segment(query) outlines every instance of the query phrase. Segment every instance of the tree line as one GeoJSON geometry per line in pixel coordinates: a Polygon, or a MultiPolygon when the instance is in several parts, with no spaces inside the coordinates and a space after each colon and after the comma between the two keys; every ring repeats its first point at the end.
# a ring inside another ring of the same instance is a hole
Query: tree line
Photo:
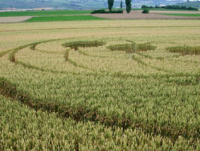
{"type": "MultiPolygon", "coordinates": [[[[127,13],[129,13],[131,10],[131,0],[125,0],[126,8],[127,13]]],[[[114,1],[115,0],[108,0],[108,8],[111,13],[113,7],[114,1]]],[[[122,10],[123,4],[122,0],[121,1],[120,6],[122,10]]]]}
{"type": "Polygon", "coordinates": [[[162,6],[154,6],[156,7],[143,5],[142,6],[141,8],[145,8],[149,9],[156,8],[169,9],[174,9],[187,10],[191,10],[198,11],[198,8],[190,7],[176,5],[172,5],[162,6]]]}

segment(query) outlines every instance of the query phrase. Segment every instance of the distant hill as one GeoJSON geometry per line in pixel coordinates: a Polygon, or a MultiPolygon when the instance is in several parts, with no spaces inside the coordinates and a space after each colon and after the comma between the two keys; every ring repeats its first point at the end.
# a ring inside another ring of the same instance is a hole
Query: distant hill
{"type": "Polygon", "coordinates": [[[105,0],[0,0],[0,9],[11,8],[15,9],[16,8],[20,9],[19,8],[23,9],[24,8],[28,9],[35,8],[42,8],[51,7],[55,9],[57,8],[60,9],[96,9],[103,8],[107,7],[107,2],[106,4],[105,0]]]}
{"type": "Polygon", "coordinates": [[[177,5],[182,6],[191,7],[200,8],[200,1],[196,2],[198,1],[195,2],[194,0],[193,2],[191,1],[192,2],[180,3],[177,5]]]}
{"type": "MultiPolygon", "coordinates": [[[[23,9],[42,8],[47,8],[45,7],[56,9],[73,9],[77,10],[90,9],[94,9],[107,8],[107,0],[0,0],[0,9],[15,9],[15,8],[19,9],[23,9]]],[[[132,3],[133,7],[140,7],[143,5],[153,6],[158,5],[169,5],[184,2],[184,0],[175,0],[177,1],[171,0],[132,0],[132,3]]],[[[115,0],[114,7],[119,8],[120,6],[120,1],[122,0],[115,0]]],[[[123,0],[124,4],[125,7],[125,0],[123,0]]]]}

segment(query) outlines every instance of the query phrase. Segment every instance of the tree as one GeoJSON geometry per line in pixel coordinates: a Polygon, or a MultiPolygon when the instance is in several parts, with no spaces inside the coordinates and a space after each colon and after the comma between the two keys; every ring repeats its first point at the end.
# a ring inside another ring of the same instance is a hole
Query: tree
{"type": "Polygon", "coordinates": [[[121,10],[123,8],[123,4],[122,0],[121,1],[120,6],[121,10]]]}
{"type": "Polygon", "coordinates": [[[114,5],[114,0],[108,0],[108,6],[110,13],[112,11],[113,3],[114,5]]]}
{"type": "Polygon", "coordinates": [[[142,12],[143,13],[148,14],[149,12],[149,10],[145,8],[142,12]]]}
{"type": "Polygon", "coordinates": [[[128,14],[131,10],[131,0],[125,0],[126,2],[126,10],[128,14]]]}

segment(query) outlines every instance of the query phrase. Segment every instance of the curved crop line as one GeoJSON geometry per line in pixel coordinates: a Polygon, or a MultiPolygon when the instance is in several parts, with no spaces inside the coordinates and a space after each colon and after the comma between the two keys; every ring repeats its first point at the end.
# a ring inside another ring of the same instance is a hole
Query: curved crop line
{"type": "MultiPolygon", "coordinates": [[[[74,61],[70,59],[68,59],[68,62],[74,66],[77,67],[88,70],[94,71],[94,70],[82,65],[78,64],[74,61]]],[[[41,51],[41,50],[36,49],[36,46],[39,44],[44,43],[44,42],[39,42],[37,43],[36,43],[30,46],[30,49],[39,51],[40,53],[41,51]]],[[[38,69],[42,71],[44,71],[44,69],[43,68],[39,68],[31,65],[27,65],[30,67],[34,67],[32,68],[38,69]]],[[[55,52],[51,53],[53,52],[42,51],[43,52],[44,53],[48,53],[55,54],[55,52]]],[[[45,71],[54,71],[52,72],[56,73],[59,71],[48,70],[48,69],[45,71]]],[[[25,65],[26,64],[20,61],[21,64],[25,65]]],[[[49,41],[45,41],[46,44],[46,42],[50,42],[49,41]]]]}
{"type": "MultiPolygon", "coordinates": [[[[30,49],[33,50],[43,53],[56,54],[62,54],[65,52],[59,52],[59,53],[54,51],[50,51],[40,50],[36,48],[37,46],[38,45],[42,43],[45,43],[43,42],[40,42],[36,43],[30,46],[30,49]]],[[[51,41],[47,41],[48,42],[52,41],[50,40],[51,41]]],[[[46,41],[44,42],[46,43],[46,41]]]]}
{"type": "Polygon", "coordinates": [[[155,70],[160,71],[168,73],[174,73],[171,71],[160,68],[150,65],[147,64],[141,60],[142,59],[136,58],[133,54],[132,59],[134,60],[140,64],[145,65],[143,66],[149,67],[153,69],[157,69],[155,70]]]}
{"type": "Polygon", "coordinates": [[[32,48],[30,49],[35,49],[35,47],[38,43],[42,43],[43,42],[43,43],[51,41],[60,40],[58,39],[55,39],[51,40],[47,40],[43,41],[39,42],[36,42],[29,44],[21,46],[20,46],[16,48],[9,50],[11,52],[12,50],[12,52],[9,56],[9,60],[12,62],[16,62],[15,55],[18,51],[25,48],[30,46],[32,48]]]}
{"type": "Polygon", "coordinates": [[[2,57],[7,54],[11,52],[12,50],[13,52],[13,49],[9,49],[11,50],[4,51],[0,53],[0,57],[2,57]]]}
{"type": "MultiPolygon", "coordinates": [[[[48,69],[46,69],[34,66],[30,64],[27,64],[21,61],[16,60],[15,55],[18,51],[22,49],[30,46],[32,49],[33,51],[35,48],[35,46],[41,43],[45,43],[51,41],[60,40],[64,40],[62,39],[50,39],[52,40],[48,40],[37,42],[36,42],[29,44],[21,46],[18,47],[4,52],[5,53],[1,53],[4,55],[10,52],[12,52],[9,56],[9,60],[14,63],[21,65],[26,68],[33,69],[45,72],[50,72],[56,74],[60,73],[61,74],[69,74],[69,73],[73,74],[77,74],[79,73],[64,71],[59,71],[48,69]]],[[[80,65],[79,65],[75,62],[71,60],[69,60],[70,63],[75,66],[78,67],[85,69],[90,69],[84,66],[80,65]]],[[[90,75],[92,74],[91,73],[87,73],[86,75],[90,75]]],[[[91,75],[94,75],[95,75],[95,76],[99,74],[97,73],[91,75]]]]}
{"type": "Polygon", "coordinates": [[[20,50],[29,46],[31,44],[26,44],[28,45],[24,45],[11,49],[10,49],[6,51],[4,51],[0,53],[0,57],[2,57],[7,54],[13,51],[14,52],[16,52],[20,50]]]}
{"type": "Polygon", "coordinates": [[[97,56],[93,56],[83,51],[79,50],[77,51],[82,55],[90,57],[95,57],[97,56]]]}
{"type": "Polygon", "coordinates": [[[138,62],[138,63],[151,68],[154,69],[158,70],[159,71],[166,72],[164,73],[169,73],[169,76],[168,74],[164,75],[158,75],[160,76],[153,75],[152,77],[162,78],[177,77],[191,77],[189,76],[198,77],[200,76],[200,73],[196,74],[183,73],[179,72],[181,73],[174,73],[173,71],[167,70],[153,66],[147,64],[140,59],[135,57],[136,56],[132,56],[132,60],[133,59],[138,62]]]}
{"type": "Polygon", "coordinates": [[[98,109],[94,109],[92,110],[89,106],[87,107],[85,103],[75,106],[71,106],[65,105],[61,103],[53,101],[47,101],[39,100],[39,99],[32,96],[27,92],[19,90],[16,84],[12,83],[6,79],[1,77],[0,78],[0,94],[13,100],[16,100],[36,110],[36,111],[40,109],[44,111],[46,111],[50,113],[53,112],[57,113],[59,117],[69,118],[69,117],[78,122],[80,121],[84,121],[99,122],[103,125],[108,126],[113,128],[118,127],[123,129],[124,130],[129,129],[127,128],[133,129],[137,128],[142,129],[145,133],[155,135],[161,135],[162,137],[166,137],[170,138],[174,142],[181,136],[188,140],[192,140],[189,145],[194,146],[195,146],[195,141],[197,141],[200,135],[197,130],[190,133],[189,129],[188,129],[184,127],[178,127],[175,125],[168,125],[164,126],[156,124],[151,122],[147,123],[141,121],[139,122],[134,121],[124,115],[121,117],[102,115],[98,109]]]}
{"type": "MultiPolygon", "coordinates": [[[[110,76],[116,78],[125,78],[123,79],[130,78],[141,79],[141,78],[145,79],[152,78],[160,79],[164,78],[177,77],[190,77],[192,76],[197,78],[200,77],[200,74],[190,75],[192,74],[185,74],[181,73],[179,74],[175,74],[167,75],[169,74],[163,75],[159,75],[155,74],[149,75],[140,75],[126,74],[119,72],[118,72],[111,74],[107,72],[108,73],[98,72],[81,72],[82,75],[83,74],[87,76],[110,76]]],[[[25,68],[32,69],[44,72],[56,74],[65,74],[80,75],[80,73],[76,72],[66,71],[59,71],[48,69],[41,68],[36,66],[34,66],[30,64],[25,63],[21,61],[16,61],[15,63],[24,67],[25,68]]]]}
{"type": "Polygon", "coordinates": [[[107,71],[102,70],[100,71],[96,71],[95,69],[89,68],[86,66],[79,64],[71,59],[68,59],[68,62],[72,64],[73,66],[81,68],[87,70],[92,71],[96,73],[101,73],[102,75],[105,74],[103,75],[108,74],[110,73],[107,71]]]}
{"type": "MultiPolygon", "coordinates": [[[[45,69],[28,64],[25,63],[21,61],[16,61],[15,58],[15,54],[20,50],[29,46],[35,45],[33,46],[35,46],[40,43],[45,43],[50,41],[54,41],[66,39],[67,38],[64,38],[60,39],[56,39],[46,40],[38,42],[31,43],[26,45],[24,45],[8,50],[1,53],[0,52],[0,57],[1,57],[8,53],[13,52],[9,55],[9,59],[11,62],[15,62],[17,64],[21,65],[26,68],[33,69],[45,72],[50,72],[56,74],[60,73],[61,74],[68,74],[79,75],[79,73],[66,71],[57,71],[45,69]]],[[[167,75],[169,74],[163,75],[159,75],[155,74],[149,75],[141,75],[125,74],[120,72],[116,72],[112,74],[106,71],[103,71],[99,73],[98,72],[88,73],[81,73],[85,75],[99,76],[97,75],[106,76],[110,76],[118,78],[161,78],[178,77],[176,76],[183,77],[187,77],[191,76],[198,77],[200,76],[200,74],[194,74],[192,75],[188,73],[179,73],[173,74],[167,75]]],[[[143,62],[141,60],[137,60],[144,65],[145,65],[149,66],[143,62]]],[[[76,37],[72,37],[74,38],[69,38],[71,39],[78,38],[76,37]]],[[[71,61],[73,62],[72,59],[71,61]]]]}
{"type": "Polygon", "coordinates": [[[51,51],[40,50],[36,48],[35,51],[41,52],[41,53],[54,54],[63,54],[65,52],[61,52],[51,51]]]}
{"type": "Polygon", "coordinates": [[[143,57],[150,59],[163,60],[166,58],[170,59],[171,58],[177,58],[181,56],[182,55],[175,55],[171,57],[153,57],[149,55],[140,53],[141,52],[137,52],[137,54],[143,57]]]}
{"type": "MultiPolygon", "coordinates": [[[[20,64],[25,67],[34,69],[47,72],[52,71],[50,72],[57,73],[67,73],[65,72],[60,71],[48,70],[49,69],[46,70],[42,68],[37,67],[29,64],[27,64],[21,61],[17,61],[15,57],[15,55],[18,51],[22,49],[30,46],[30,49],[35,50],[37,45],[42,43],[46,43],[51,41],[64,40],[62,39],[50,39],[52,40],[48,40],[37,42],[36,42],[22,46],[12,49],[8,51],[7,52],[7,53],[12,51],[12,52],[9,56],[9,60],[14,63],[19,64],[20,64]]],[[[79,65],[75,62],[69,59],[69,62],[73,65],[77,67],[79,67],[85,69],[92,70],[93,72],[93,70],[86,67],[82,65],[79,65]]]]}
{"type": "MultiPolygon", "coordinates": [[[[200,77],[200,74],[192,75],[188,73],[189,74],[182,73],[167,75],[160,75],[154,74],[146,76],[148,75],[140,75],[126,74],[119,72],[118,72],[111,74],[108,72],[99,72],[101,73],[96,72],[88,73],[90,72],[86,73],[81,73],[82,74],[92,76],[99,76],[97,75],[106,76],[111,76],[117,78],[140,78],[138,79],[143,78],[161,78],[178,77],[176,76],[181,77],[188,77],[192,76],[196,77],[200,77]]],[[[16,61],[15,59],[15,63],[23,66],[24,67],[29,69],[33,69],[44,72],[49,72],[55,74],[67,74],[80,75],[80,73],[74,72],[64,71],[59,71],[47,69],[42,68],[34,66],[30,64],[25,63],[21,61],[16,61]]],[[[22,47],[19,48],[23,48],[30,46],[31,45],[26,45],[22,47]]],[[[19,47],[15,49],[16,51],[14,52],[17,52],[18,51],[19,47]]],[[[12,53],[11,55],[13,55],[12,53]]]]}
{"type": "Polygon", "coordinates": [[[63,39],[52,39],[50,40],[43,40],[45,41],[36,42],[20,46],[6,51],[0,53],[0,57],[1,57],[11,52],[13,52],[9,55],[9,59],[11,62],[15,62],[16,61],[15,58],[15,54],[20,50],[30,46],[32,48],[30,49],[35,49],[35,46],[40,43],[43,43],[51,41],[61,40],[63,39]]]}
{"type": "MultiPolygon", "coordinates": [[[[137,79],[144,78],[160,78],[177,77],[175,76],[183,77],[188,76],[188,77],[192,75],[188,74],[183,74],[177,75],[179,74],[169,75],[161,75],[153,74],[148,76],[146,75],[141,75],[125,74],[120,72],[116,72],[112,74],[108,73],[110,72],[103,71],[101,72],[94,72],[90,73],[92,72],[84,73],[86,72],[81,73],[82,74],[92,76],[111,76],[117,78],[139,78],[137,79]]],[[[25,68],[33,69],[36,70],[44,72],[49,72],[55,74],[68,74],[79,75],[81,74],[76,72],[66,71],[60,71],[48,69],[41,68],[30,64],[25,63],[21,61],[17,61],[14,63],[21,65],[25,68]]],[[[191,76],[198,77],[200,76],[198,73],[197,75],[193,75],[191,76]]],[[[71,60],[74,64],[75,67],[76,65],[76,63],[71,60]]],[[[79,66],[78,64],[77,66],[79,66]]]]}
{"type": "MultiPolygon", "coordinates": [[[[80,43],[79,42],[75,41],[75,43],[71,43],[75,45],[74,49],[73,47],[68,45],[69,46],[66,46],[66,43],[62,44],[63,47],[69,47],[71,50],[75,49],[75,51],[79,51],[77,52],[83,55],[91,57],[92,56],[88,54],[79,50],[79,46],[78,45],[80,45],[80,43]],[[79,44],[77,45],[75,44],[79,44]]],[[[79,64],[71,59],[68,59],[68,62],[72,64],[73,66],[82,68],[83,69],[89,70],[95,72],[97,72],[96,70],[83,65],[79,64]]],[[[98,72],[103,73],[109,73],[106,71],[98,71],[98,72]]],[[[91,47],[95,47],[97,46],[97,43],[96,42],[99,42],[97,41],[95,41],[95,44],[96,45],[91,47]]],[[[88,44],[84,42],[86,41],[81,41],[85,43],[81,43],[82,44],[86,44],[84,45],[88,44]]],[[[103,42],[103,46],[104,44],[103,40],[102,39],[101,42],[103,42]]],[[[90,47],[92,46],[88,46],[90,47]]]]}
{"type": "Polygon", "coordinates": [[[83,51],[79,49],[78,52],[82,55],[89,57],[100,58],[113,58],[115,57],[102,56],[90,55],[90,54],[83,51]]]}
{"type": "MultiPolygon", "coordinates": [[[[133,59],[138,63],[143,65],[144,66],[149,67],[153,69],[157,69],[155,70],[160,71],[167,73],[170,73],[171,75],[171,73],[175,76],[189,76],[189,74],[185,73],[175,73],[172,71],[157,67],[150,65],[149,65],[146,63],[142,61],[143,60],[136,57],[133,55],[132,54],[132,59],[133,59]]],[[[143,57],[151,59],[154,59],[154,58],[148,55],[143,54],[139,52],[137,52],[135,53],[143,57]]],[[[134,41],[130,40],[126,40],[127,42],[134,43],[134,41]]],[[[157,58],[159,57],[155,58],[155,59],[159,60],[164,60],[161,58],[157,58]]],[[[179,57],[182,55],[174,55],[174,57],[179,57]]]]}
{"type": "MultiPolygon", "coordinates": [[[[106,76],[110,76],[118,78],[146,78],[159,77],[159,76],[155,74],[155,75],[148,76],[144,75],[139,75],[127,74],[123,74],[120,72],[118,72],[111,74],[110,73],[105,71],[100,71],[102,72],[94,72],[90,73],[92,72],[84,73],[86,72],[81,73],[82,74],[92,76],[99,76],[97,75],[106,76]]],[[[56,74],[68,74],[79,75],[81,74],[76,72],[66,71],[60,71],[48,69],[41,68],[27,63],[21,62],[23,61],[15,60],[14,63],[22,66],[25,68],[32,69],[40,71],[45,72],[56,74]]],[[[80,65],[76,64],[77,63],[72,61],[74,60],[68,59],[68,62],[72,63],[75,66],[80,67],[80,65]]],[[[9,61],[13,62],[12,60],[9,61]]],[[[81,67],[84,68],[86,67],[81,67]]]]}
{"type": "Polygon", "coordinates": [[[34,44],[29,47],[31,50],[35,50],[35,49],[38,44],[39,43],[36,43],[34,44]]]}
{"type": "MultiPolygon", "coordinates": [[[[42,68],[29,64],[25,63],[21,61],[16,61],[15,63],[24,67],[25,68],[32,69],[44,72],[56,74],[67,74],[80,75],[80,73],[68,71],[59,71],[50,69],[46,69],[42,68]]],[[[89,73],[83,73],[84,75],[88,75],[97,76],[100,74],[96,73],[91,73],[87,72],[89,73]]]]}
{"type": "Polygon", "coordinates": [[[79,64],[71,59],[68,59],[68,62],[74,66],[77,67],[87,70],[89,70],[95,72],[95,70],[93,69],[91,69],[83,65],[79,64]]]}
{"type": "MultiPolygon", "coordinates": [[[[166,60],[170,60],[172,61],[175,59],[173,58],[178,58],[182,56],[181,54],[175,55],[171,56],[173,57],[168,56],[170,57],[153,57],[149,55],[144,54],[137,52],[137,54],[143,57],[150,59],[154,59],[162,61],[163,60],[166,58],[168,59],[166,60]]],[[[183,62],[190,63],[192,62],[191,61],[185,60],[175,60],[178,61],[183,62]]],[[[194,61],[192,63],[199,63],[200,62],[194,61]]]]}

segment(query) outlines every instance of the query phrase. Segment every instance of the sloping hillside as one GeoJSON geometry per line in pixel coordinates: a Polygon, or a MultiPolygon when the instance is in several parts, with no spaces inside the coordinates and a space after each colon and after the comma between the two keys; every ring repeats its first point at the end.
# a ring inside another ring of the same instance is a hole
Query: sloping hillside
{"type": "Polygon", "coordinates": [[[12,9],[19,8],[35,8],[48,7],[69,9],[80,9],[78,10],[85,9],[93,9],[106,8],[107,6],[107,1],[103,0],[1,0],[0,3],[0,9],[9,8],[14,8],[12,9]]]}
{"type": "Polygon", "coordinates": [[[191,7],[200,8],[200,1],[196,2],[191,2],[181,3],[177,5],[182,6],[191,7]]]}
{"type": "MultiPolygon", "coordinates": [[[[94,9],[107,8],[107,0],[0,0],[0,9],[5,9],[5,8],[9,9],[22,8],[41,8],[50,7],[56,9],[80,9],[78,10],[87,9],[94,9]]],[[[132,7],[137,8],[139,8],[143,5],[154,6],[159,5],[157,6],[164,5],[172,5],[178,3],[185,2],[182,0],[171,1],[165,0],[150,0],[152,1],[146,0],[132,0],[132,7]]],[[[115,8],[119,8],[121,0],[116,0],[115,0],[114,5],[115,8]]],[[[123,2],[123,6],[125,6],[125,0],[122,0],[123,2]]]]}

